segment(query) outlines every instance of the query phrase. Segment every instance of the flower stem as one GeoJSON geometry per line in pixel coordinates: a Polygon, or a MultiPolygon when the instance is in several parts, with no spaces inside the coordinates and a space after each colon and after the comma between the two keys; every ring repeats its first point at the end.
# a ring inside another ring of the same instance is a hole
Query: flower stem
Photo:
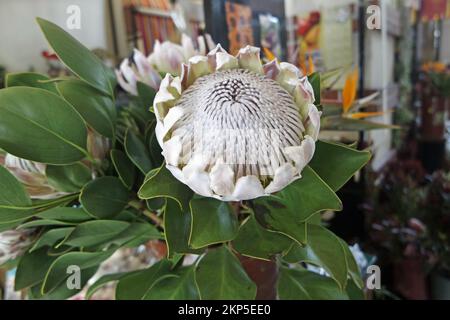
{"type": "Polygon", "coordinates": [[[143,214],[154,222],[156,226],[161,227],[163,227],[163,220],[154,213],[147,209],[140,201],[136,200],[131,200],[128,204],[129,206],[138,210],[143,213],[143,214]]]}

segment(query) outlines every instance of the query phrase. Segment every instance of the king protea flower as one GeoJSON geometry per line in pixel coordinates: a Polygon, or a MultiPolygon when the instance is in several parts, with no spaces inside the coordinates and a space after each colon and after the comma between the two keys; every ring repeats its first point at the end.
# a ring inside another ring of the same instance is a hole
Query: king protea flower
{"type": "Polygon", "coordinates": [[[154,45],[154,50],[147,58],[140,50],[135,49],[129,58],[124,59],[120,65],[120,70],[115,71],[118,82],[123,89],[133,95],[137,95],[137,82],[141,82],[158,91],[161,80],[160,73],[169,73],[178,76],[181,72],[181,67],[182,63],[186,63],[190,58],[196,55],[205,55],[208,48],[213,48],[215,45],[210,35],[200,36],[197,38],[196,47],[194,43],[188,35],[182,34],[181,45],[168,41],[161,43],[157,40],[154,45]]]}
{"type": "Polygon", "coordinates": [[[154,108],[157,119],[156,133],[167,167],[177,179],[186,184],[198,194],[226,201],[235,201],[251,199],[277,192],[295,180],[301,178],[301,172],[313,157],[320,126],[320,113],[313,103],[315,99],[312,86],[295,66],[287,63],[279,63],[274,60],[262,66],[259,48],[248,46],[240,50],[237,56],[231,56],[219,45],[205,56],[195,56],[183,65],[181,78],[166,74],[154,99],[154,108]]]}
{"type": "Polygon", "coordinates": [[[31,244],[32,244],[33,240],[34,229],[24,229],[22,230],[9,230],[0,232],[0,266],[5,263],[18,257],[24,254],[31,244]]]}

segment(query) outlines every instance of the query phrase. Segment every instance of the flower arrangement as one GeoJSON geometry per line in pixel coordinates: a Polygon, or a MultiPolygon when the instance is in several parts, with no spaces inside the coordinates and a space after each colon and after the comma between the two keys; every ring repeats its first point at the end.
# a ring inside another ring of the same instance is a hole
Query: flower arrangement
{"type": "Polygon", "coordinates": [[[450,97],[450,67],[440,62],[430,62],[422,65],[422,70],[430,79],[432,84],[439,94],[445,97],[450,97]]]}
{"type": "Polygon", "coordinates": [[[304,77],[295,66],[274,60],[262,65],[259,48],[245,47],[234,57],[218,46],[210,48],[212,42],[201,38],[196,46],[185,37],[181,46],[169,43],[157,45],[154,54],[147,57],[135,50],[115,74],[84,46],[56,25],[41,18],[37,22],[60,61],[73,73],[69,78],[50,79],[37,73],[18,73],[7,75],[5,89],[0,90],[0,148],[4,151],[0,168],[0,232],[34,231],[29,244],[17,257],[16,290],[27,290],[29,298],[38,299],[63,299],[76,295],[106,260],[118,250],[135,247],[156,240],[166,245],[167,256],[147,267],[103,276],[91,285],[90,295],[107,283],[116,282],[116,299],[254,299],[260,289],[242,262],[243,257],[272,264],[276,270],[276,297],[282,299],[347,299],[361,296],[362,283],[358,268],[347,244],[320,223],[320,212],[327,210],[341,211],[342,204],[336,193],[370,158],[370,152],[356,150],[350,146],[318,140],[320,125],[320,74],[304,77]],[[68,267],[74,265],[81,270],[81,288],[68,287],[68,267]],[[130,94],[130,105],[116,108],[116,81],[130,94]],[[304,263],[316,265],[327,271],[328,277],[309,272],[304,263]]]}

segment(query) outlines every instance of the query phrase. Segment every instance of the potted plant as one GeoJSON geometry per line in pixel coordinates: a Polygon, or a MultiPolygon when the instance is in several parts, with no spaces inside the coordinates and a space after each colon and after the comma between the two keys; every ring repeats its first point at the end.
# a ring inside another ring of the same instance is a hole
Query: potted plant
{"type": "MultiPolygon", "coordinates": [[[[108,283],[116,282],[116,299],[238,299],[270,298],[289,299],[337,299],[362,298],[362,283],[357,266],[347,244],[320,224],[320,213],[325,210],[341,210],[342,204],[336,193],[370,158],[369,152],[356,150],[349,146],[317,140],[320,126],[319,86],[313,84],[292,65],[275,61],[262,65],[258,48],[245,47],[234,57],[218,46],[208,52],[205,40],[196,48],[185,36],[181,45],[166,43],[156,45],[153,54],[147,58],[137,51],[122,63],[116,74],[104,66],[96,56],[58,26],[41,18],[37,22],[60,61],[73,73],[71,77],[54,79],[35,73],[20,73],[7,76],[6,88],[0,91],[0,147],[4,153],[0,169],[0,240],[7,233],[16,237],[27,229],[30,245],[17,251],[13,261],[0,261],[17,266],[15,290],[26,290],[31,299],[64,299],[77,294],[117,250],[136,247],[152,240],[163,243],[164,258],[145,268],[105,275],[90,285],[89,294],[108,283]],[[131,102],[124,107],[116,108],[116,81],[130,93],[131,102]],[[305,269],[305,263],[317,265],[325,269],[328,276],[317,275],[305,269]],[[67,286],[73,279],[69,271],[72,267],[80,271],[80,286],[67,286]],[[261,277],[258,272],[268,267],[271,277],[261,277]]],[[[13,245],[4,245],[5,257],[11,257],[13,245]]]]}

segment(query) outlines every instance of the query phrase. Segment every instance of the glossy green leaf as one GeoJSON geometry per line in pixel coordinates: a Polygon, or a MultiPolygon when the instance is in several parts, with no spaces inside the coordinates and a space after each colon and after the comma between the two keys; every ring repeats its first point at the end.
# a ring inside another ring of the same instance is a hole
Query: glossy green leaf
{"type": "Polygon", "coordinates": [[[29,217],[33,214],[33,210],[26,208],[31,206],[31,200],[22,184],[4,167],[0,166],[0,223],[3,224],[10,223],[16,221],[20,221],[29,217]]]}
{"type": "Polygon", "coordinates": [[[228,247],[223,246],[211,250],[202,258],[197,267],[196,274],[196,278],[201,298],[208,300],[248,300],[256,298],[256,286],[248,276],[235,255],[229,251],[228,247]]]}
{"type": "Polygon", "coordinates": [[[89,287],[86,293],[86,299],[89,300],[94,294],[96,292],[103,287],[111,282],[114,282],[119,280],[125,276],[130,274],[131,273],[123,272],[119,272],[121,273],[116,273],[108,274],[104,275],[101,277],[91,285],[89,287]]]}
{"type": "Polygon", "coordinates": [[[321,119],[321,130],[346,131],[366,131],[370,130],[393,129],[402,129],[399,126],[391,125],[364,120],[354,119],[350,118],[346,118],[339,116],[329,116],[321,119]]]}
{"type": "Polygon", "coordinates": [[[56,288],[60,283],[64,281],[71,275],[67,273],[67,268],[72,265],[75,265],[79,267],[82,274],[84,270],[98,265],[104,261],[112,255],[114,251],[106,251],[104,252],[71,252],[64,254],[60,256],[52,263],[48,269],[41,287],[41,292],[45,294],[56,288]]]}
{"type": "MultiPolygon", "coordinates": [[[[296,253],[297,262],[305,262],[324,268],[336,282],[340,288],[345,288],[347,281],[348,271],[346,255],[345,251],[340,239],[330,231],[323,227],[314,225],[307,224],[307,245],[302,248],[297,248],[296,253]]],[[[293,258],[291,254],[291,259],[293,258]]]]}
{"type": "Polygon", "coordinates": [[[92,174],[90,168],[80,162],[78,162],[73,164],[64,166],[58,166],[48,165],[46,168],[46,174],[49,184],[59,191],[71,193],[74,192],[79,192],[85,184],[89,182],[92,178],[92,174]]]}
{"type": "MultiPolygon", "coordinates": [[[[344,250],[348,269],[348,274],[353,282],[357,287],[357,288],[362,289],[364,288],[364,284],[362,279],[361,276],[360,270],[356,262],[355,258],[348,245],[344,240],[340,239],[339,239],[344,250]]],[[[351,283],[349,282],[348,286],[351,283]]]]}
{"type": "Polygon", "coordinates": [[[59,228],[51,229],[46,232],[39,237],[39,238],[34,244],[30,251],[31,252],[46,246],[53,247],[57,245],[69,235],[74,229],[74,227],[65,227],[63,228],[59,228]]]}
{"type": "Polygon", "coordinates": [[[339,198],[333,191],[318,175],[314,170],[307,166],[302,172],[302,178],[295,181],[285,188],[275,196],[282,199],[282,203],[286,205],[291,212],[296,212],[296,220],[301,221],[306,221],[314,214],[320,211],[330,210],[337,211],[342,210],[342,204],[339,198]]]}
{"type": "Polygon", "coordinates": [[[86,211],[95,217],[102,219],[114,216],[122,211],[128,203],[129,192],[118,178],[109,176],[105,176],[90,182],[82,189],[80,196],[80,201],[86,211]]]}
{"type": "Polygon", "coordinates": [[[255,258],[267,260],[271,260],[276,254],[280,254],[288,250],[292,244],[293,240],[280,233],[267,230],[260,225],[252,215],[240,228],[237,236],[232,243],[234,249],[243,255],[255,258]]]}
{"type": "Polygon", "coordinates": [[[63,244],[78,247],[88,247],[97,245],[114,238],[130,226],[130,224],[126,222],[111,220],[95,220],[82,223],[76,226],[72,233],[66,238],[63,244]]]}
{"type": "Polygon", "coordinates": [[[320,73],[316,72],[308,76],[308,79],[313,89],[315,98],[315,102],[314,102],[316,106],[321,104],[321,77],[320,73]]]}
{"type": "Polygon", "coordinates": [[[133,130],[127,130],[124,143],[125,150],[127,154],[130,159],[139,169],[143,174],[147,174],[153,167],[149,156],[149,152],[142,141],[136,134],[131,131],[133,130]]]}
{"type": "Polygon", "coordinates": [[[68,33],[54,23],[37,17],[37,21],[48,42],[60,59],[74,74],[94,87],[107,94],[112,96],[113,94],[111,85],[105,67],[97,56],[79,42],[68,33]]]}
{"type": "Polygon", "coordinates": [[[17,268],[14,287],[16,291],[35,285],[43,281],[44,278],[48,269],[57,257],[47,255],[47,248],[42,248],[40,249],[29,253],[25,253],[22,257],[17,268]]]}
{"type": "Polygon", "coordinates": [[[73,225],[73,223],[60,221],[56,220],[42,219],[37,219],[21,224],[18,229],[31,228],[46,226],[68,226],[73,225]]]}
{"type": "Polygon", "coordinates": [[[167,260],[161,260],[149,268],[132,274],[127,276],[120,279],[116,287],[116,300],[143,300],[146,294],[150,291],[157,280],[164,276],[171,275],[171,262],[167,260]]]}
{"type": "Polygon", "coordinates": [[[334,191],[338,190],[359,170],[370,160],[370,152],[366,151],[359,151],[345,145],[330,142],[318,141],[316,144],[316,148],[314,156],[309,165],[334,191]]]}
{"type": "Polygon", "coordinates": [[[298,212],[293,212],[280,202],[272,200],[268,197],[257,199],[254,202],[254,207],[255,217],[262,226],[273,231],[277,231],[295,240],[299,243],[306,243],[307,239],[306,234],[306,222],[301,221],[297,216],[298,212]]]}
{"type": "Polygon", "coordinates": [[[233,240],[237,235],[239,227],[239,223],[237,219],[237,215],[233,213],[229,203],[211,198],[193,198],[190,202],[192,220],[191,221],[191,230],[189,244],[194,248],[200,248],[214,244],[233,240]]]}
{"type": "Polygon", "coordinates": [[[149,110],[152,105],[153,105],[153,101],[156,94],[156,91],[152,88],[145,84],[145,83],[138,81],[137,84],[137,89],[138,95],[140,102],[145,109],[145,110],[149,110]]]}
{"type": "Polygon", "coordinates": [[[93,218],[81,208],[65,207],[57,207],[55,208],[40,212],[36,216],[43,219],[57,220],[67,222],[72,222],[77,223],[87,221],[93,218]]]}
{"type": "Polygon", "coordinates": [[[192,190],[187,186],[179,181],[163,166],[153,170],[148,173],[138,193],[139,198],[144,199],[150,199],[164,197],[173,199],[186,211],[189,207],[189,202],[193,195],[192,190]]]}
{"type": "Polygon", "coordinates": [[[56,94],[58,93],[56,87],[54,83],[42,82],[43,81],[47,81],[50,79],[47,76],[39,73],[29,72],[24,72],[22,73],[11,73],[6,75],[6,79],[5,84],[6,87],[11,87],[22,86],[39,88],[47,90],[56,94]]]}
{"type": "Polygon", "coordinates": [[[151,289],[146,294],[144,297],[145,300],[199,300],[200,297],[195,279],[195,267],[186,268],[186,267],[176,271],[175,277],[163,277],[153,285],[151,289]]]}
{"type": "Polygon", "coordinates": [[[332,279],[304,270],[299,270],[282,267],[278,284],[278,295],[281,300],[348,300],[348,295],[338,287],[332,279]]]}
{"type": "Polygon", "coordinates": [[[119,178],[125,186],[129,189],[131,189],[134,183],[136,175],[135,167],[126,154],[119,150],[113,149],[110,153],[112,162],[115,169],[118,174],[119,178]]]}
{"type": "Polygon", "coordinates": [[[123,231],[115,237],[111,239],[110,243],[118,246],[135,247],[150,240],[162,239],[163,237],[162,235],[155,226],[145,222],[146,223],[133,222],[123,231]]]}
{"type": "Polygon", "coordinates": [[[60,165],[70,164],[86,157],[87,130],[82,118],[66,101],[54,94],[42,89],[23,87],[12,87],[0,91],[0,148],[18,157],[44,163],[60,165]]]}
{"type": "Polygon", "coordinates": [[[175,200],[167,198],[164,210],[164,226],[165,236],[169,258],[172,257],[176,253],[192,253],[196,251],[189,247],[189,239],[191,228],[191,214],[186,210],[182,210],[175,200]]]}
{"type": "Polygon", "coordinates": [[[62,97],[74,107],[80,114],[89,126],[93,128],[95,131],[104,136],[112,139],[115,134],[115,127],[116,113],[114,101],[109,97],[83,81],[74,79],[60,82],[57,84],[57,88],[62,97]]]}

